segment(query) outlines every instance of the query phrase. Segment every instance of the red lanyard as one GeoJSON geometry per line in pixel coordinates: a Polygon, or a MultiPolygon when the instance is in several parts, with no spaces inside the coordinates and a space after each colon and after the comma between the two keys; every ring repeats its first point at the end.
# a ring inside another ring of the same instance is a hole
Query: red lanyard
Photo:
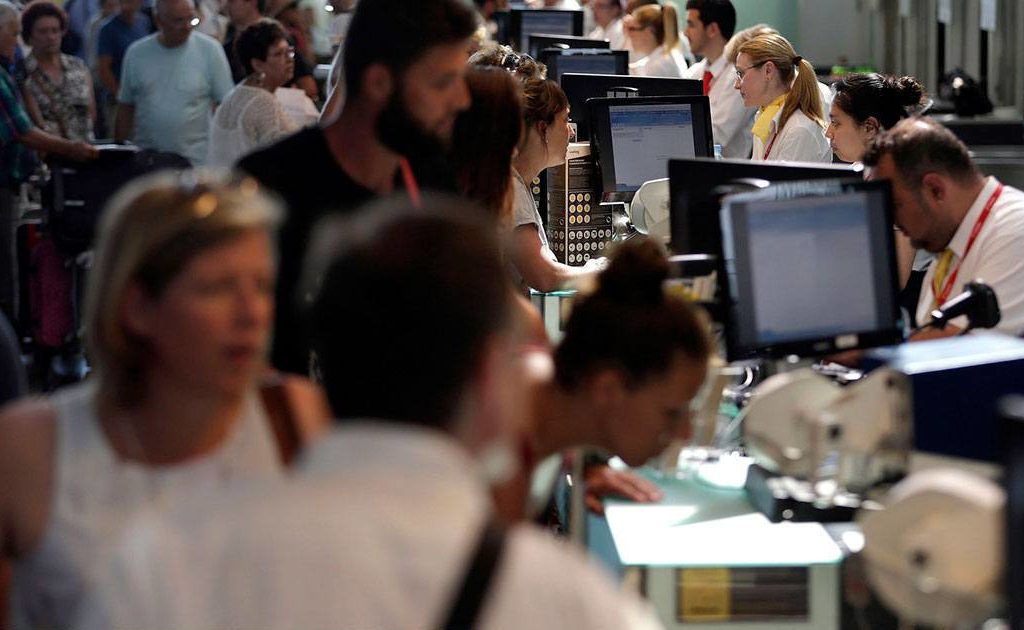
{"type": "Polygon", "coordinates": [[[419,208],[422,206],[422,201],[419,187],[414,175],[413,171],[407,159],[404,156],[399,158],[399,164],[402,175],[405,188],[411,202],[414,207],[419,208]]]}
{"type": "Polygon", "coordinates": [[[935,302],[938,307],[944,304],[948,298],[956,281],[960,266],[970,251],[982,227],[988,218],[994,206],[1003,190],[1003,184],[999,183],[997,187],[988,200],[972,229],[963,255],[957,265],[957,267],[953,272],[949,274],[939,295],[935,296],[935,302]]]}
{"type": "Polygon", "coordinates": [[[777,131],[772,137],[763,154],[763,160],[767,160],[770,153],[779,134],[779,131],[777,131]]]}

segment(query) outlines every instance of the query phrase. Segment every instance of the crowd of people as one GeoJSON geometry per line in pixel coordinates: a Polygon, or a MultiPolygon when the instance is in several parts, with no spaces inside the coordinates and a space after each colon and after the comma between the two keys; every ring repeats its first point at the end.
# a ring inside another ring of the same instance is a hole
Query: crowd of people
{"type": "MultiPolygon", "coordinates": [[[[35,0],[24,8],[0,0],[0,309],[13,315],[15,187],[31,173],[37,153],[93,160],[98,128],[149,149],[235,170],[159,173],[134,181],[113,198],[102,216],[84,299],[84,338],[93,372],[82,384],[0,408],[0,615],[14,627],[660,628],[651,610],[578,553],[531,523],[530,474],[542,459],[585,444],[639,466],[685,435],[715,350],[704,315],[665,285],[671,269],[663,246],[644,238],[630,239],[580,268],[556,260],[529,184],[547,168],[564,163],[572,131],[568,98],[537,60],[485,40],[494,0],[360,0],[350,18],[327,113],[317,126],[297,125],[275,93],[289,85],[305,97],[318,98],[296,4],[227,0],[224,41],[195,30],[201,9],[190,0],[121,0],[97,5],[83,49],[95,48],[90,63],[60,51],[71,17],[50,0],[35,0]],[[527,292],[580,287],[559,345],[552,347],[527,292]],[[20,61],[18,35],[31,51],[20,61]]],[[[957,278],[985,277],[999,296],[1004,333],[1024,333],[1024,194],[980,173],[962,143],[940,124],[918,116],[928,99],[912,77],[853,73],[826,89],[786,37],[764,24],[739,31],[730,0],[686,0],[684,16],[671,3],[589,0],[590,33],[632,52],[631,73],[700,80],[710,103],[713,134],[725,157],[757,161],[864,162],[869,178],[891,180],[902,273],[931,259],[915,309],[920,318],[949,297],[957,278]]],[[[648,502],[661,498],[656,485],[599,463],[588,470],[592,506],[606,493],[648,502]]],[[[580,8],[575,0],[543,1],[543,7],[580,8]]],[[[956,323],[927,337],[961,331],[956,323]]]]}

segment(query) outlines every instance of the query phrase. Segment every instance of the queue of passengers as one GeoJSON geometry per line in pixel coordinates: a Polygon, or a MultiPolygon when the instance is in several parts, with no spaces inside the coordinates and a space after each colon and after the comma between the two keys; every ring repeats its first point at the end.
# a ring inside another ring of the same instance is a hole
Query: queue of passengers
{"type": "MultiPolygon", "coordinates": [[[[622,243],[608,259],[575,268],[556,261],[527,181],[564,160],[570,137],[568,98],[540,63],[508,50],[475,42],[481,15],[461,0],[360,0],[348,26],[332,113],[315,126],[297,127],[274,92],[296,79],[299,58],[294,31],[264,17],[258,0],[229,0],[235,66],[218,42],[191,29],[196,10],[189,0],[155,0],[156,32],[126,46],[121,59],[100,52],[101,83],[117,99],[116,135],[202,163],[237,166],[233,176],[194,170],[139,179],[116,196],[103,215],[85,296],[84,329],[93,375],[47,398],[16,401],[0,411],[0,593],[11,627],[660,628],[648,605],[620,589],[589,560],[528,522],[536,515],[527,490],[540,461],[573,446],[588,444],[638,466],[686,435],[713,350],[707,323],[692,305],[663,288],[670,268],[662,247],[644,238],[622,243]],[[566,287],[586,280],[557,347],[552,347],[525,291],[566,287]]],[[[590,0],[594,28],[632,48],[634,71],[700,79],[710,100],[714,136],[725,156],[756,160],[864,161],[871,177],[892,180],[905,281],[917,249],[935,255],[915,309],[923,313],[948,295],[951,278],[985,276],[999,296],[1005,333],[1024,331],[1023,194],[979,173],[961,142],[938,124],[916,116],[927,99],[917,81],[874,74],[846,76],[824,94],[811,66],[782,35],[763,25],[739,32],[730,0],[688,0],[683,35],[670,4],[590,0]],[[702,59],[690,64],[682,40],[702,59]]],[[[12,188],[25,174],[25,147],[90,160],[90,74],[55,46],[68,18],[56,5],[38,0],[23,11],[0,0],[0,59],[13,60],[18,28],[33,47],[24,84],[0,69],[1,208],[12,213],[12,188]]],[[[588,504],[598,510],[605,494],[657,502],[658,487],[636,475],[597,464],[587,470],[588,504]]],[[[120,43],[137,24],[137,0],[124,0],[98,32],[115,23],[120,43]]]]}

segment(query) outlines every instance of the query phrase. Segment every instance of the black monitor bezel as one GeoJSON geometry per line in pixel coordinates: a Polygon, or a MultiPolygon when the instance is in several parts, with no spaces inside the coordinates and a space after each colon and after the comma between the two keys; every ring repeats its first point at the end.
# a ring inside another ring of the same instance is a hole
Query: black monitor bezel
{"type": "MultiPolygon", "coordinates": [[[[904,339],[904,334],[899,306],[896,296],[899,289],[894,230],[892,229],[894,212],[890,183],[886,181],[865,181],[861,179],[842,179],[836,180],[844,192],[867,191],[884,196],[882,205],[884,228],[878,232],[884,235],[886,242],[880,245],[880,252],[888,252],[887,278],[892,295],[891,311],[888,315],[891,326],[875,330],[853,331],[827,337],[809,337],[768,345],[754,344],[748,345],[738,338],[737,311],[750,306],[737,304],[735,288],[727,271],[727,261],[724,256],[719,256],[719,283],[722,288],[725,328],[726,356],[729,361],[745,360],[754,358],[777,359],[793,356],[802,357],[818,357],[848,350],[858,350],[901,343],[904,339]],[[856,342],[850,343],[852,335],[856,335],[856,342]],[[841,337],[844,343],[837,343],[841,337]]],[[[719,214],[726,213],[729,205],[723,204],[719,214]]],[[[811,183],[822,183],[828,180],[806,180],[811,183]]],[[[789,180],[796,183],[802,180],[789,180]]]]}
{"type": "Polygon", "coordinates": [[[557,80],[561,77],[557,71],[558,62],[551,62],[554,58],[563,57],[579,56],[586,54],[614,57],[617,74],[609,76],[628,76],[629,52],[624,50],[598,49],[564,49],[550,48],[542,50],[538,59],[547,66],[547,77],[552,80],[557,80]],[[579,51],[593,51],[588,53],[583,53],[579,51]]]}
{"type": "Polygon", "coordinates": [[[709,195],[715,188],[748,179],[757,179],[775,182],[817,179],[862,178],[863,167],[858,165],[800,162],[754,162],[749,160],[695,158],[670,160],[668,171],[670,195],[670,250],[676,254],[707,254],[720,256],[722,251],[693,245],[695,240],[720,247],[721,235],[718,229],[718,204],[711,207],[707,203],[709,195]],[[714,176],[724,171],[736,171],[740,175],[727,178],[714,176]],[[707,230],[702,238],[691,240],[690,236],[702,229],[707,230]],[[693,199],[704,212],[695,212],[690,203],[693,199]]]}
{"type": "Polygon", "coordinates": [[[550,34],[529,34],[528,53],[538,60],[541,52],[547,48],[553,48],[563,45],[569,49],[611,49],[609,39],[598,39],[581,36],[550,34]]]}
{"type": "Polygon", "coordinates": [[[667,96],[703,96],[703,83],[699,80],[675,78],[596,74],[566,73],[561,76],[560,83],[569,101],[571,120],[576,123],[577,141],[586,141],[590,139],[590,126],[587,117],[587,101],[594,98],[606,98],[609,91],[619,88],[638,91],[638,96],[632,98],[643,98],[667,96]]]}
{"type": "Polygon", "coordinates": [[[510,8],[510,15],[508,33],[509,45],[518,52],[528,52],[519,49],[522,43],[522,17],[524,13],[542,11],[550,13],[571,14],[573,17],[573,31],[571,35],[579,37],[583,36],[584,11],[580,10],[558,9],[534,9],[510,8]]]}
{"type": "MultiPolygon", "coordinates": [[[[667,105],[690,105],[692,109],[694,134],[694,152],[699,157],[708,157],[713,155],[713,135],[708,96],[675,96],[620,98],[596,98],[587,100],[587,115],[592,124],[591,148],[595,165],[601,174],[601,194],[616,192],[616,180],[613,159],[609,159],[613,154],[610,118],[610,108],[622,106],[667,105]]],[[[668,177],[668,164],[665,173],[659,177],[668,177]]]]}

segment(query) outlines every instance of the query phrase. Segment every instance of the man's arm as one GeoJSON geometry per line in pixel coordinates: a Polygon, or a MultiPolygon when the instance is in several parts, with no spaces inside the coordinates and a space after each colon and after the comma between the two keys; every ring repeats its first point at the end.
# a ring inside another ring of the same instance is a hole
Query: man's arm
{"type": "Polygon", "coordinates": [[[113,59],[109,56],[103,55],[98,57],[98,72],[100,81],[105,88],[113,95],[117,95],[119,91],[119,86],[117,80],[114,75],[112,67],[113,59]]]}
{"type": "Polygon", "coordinates": [[[114,138],[116,142],[124,142],[132,139],[134,131],[135,109],[134,105],[123,103],[118,103],[116,112],[114,130],[114,138]]]}

